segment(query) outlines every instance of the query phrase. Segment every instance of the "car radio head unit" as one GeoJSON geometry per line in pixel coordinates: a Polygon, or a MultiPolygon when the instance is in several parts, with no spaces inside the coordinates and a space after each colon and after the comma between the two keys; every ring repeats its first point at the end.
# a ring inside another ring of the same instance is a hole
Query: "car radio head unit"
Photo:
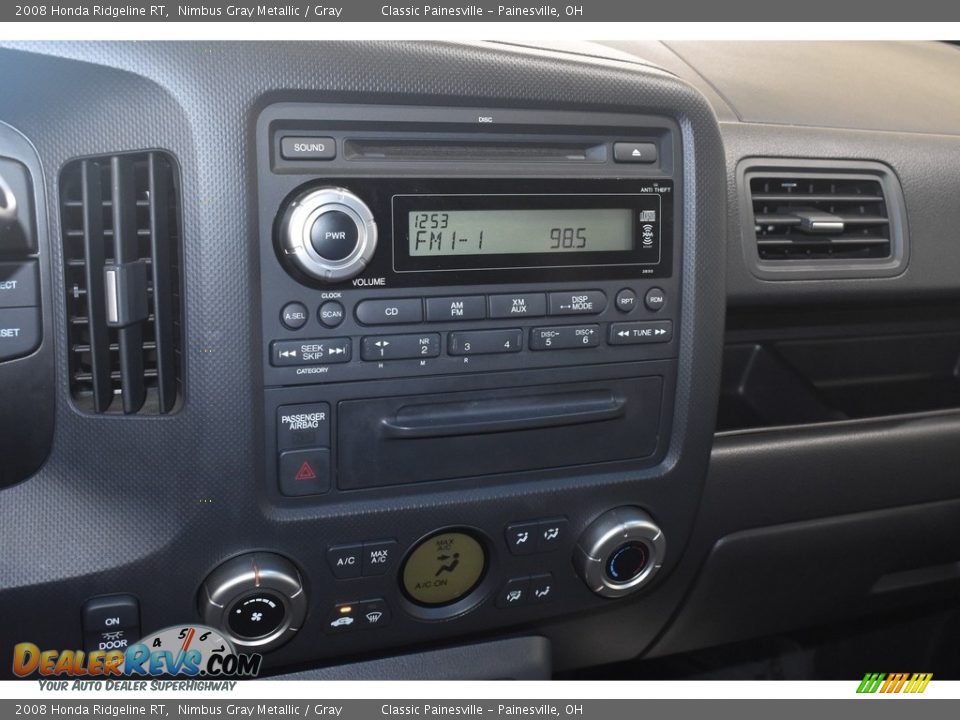
{"type": "Polygon", "coordinates": [[[667,277],[671,272],[673,180],[603,179],[506,179],[450,178],[438,179],[338,177],[300,187],[286,199],[276,227],[276,247],[279,259],[300,282],[320,288],[343,283],[350,286],[420,287],[449,284],[540,282],[570,278],[667,277]]]}
{"type": "Polygon", "coordinates": [[[257,121],[264,390],[270,496],[280,504],[334,502],[353,493],[381,493],[415,484],[483,478],[552,477],[576,466],[653,467],[668,447],[680,330],[681,133],[669,118],[527,111],[494,113],[502,125],[477,124],[475,110],[381,107],[372,117],[370,108],[292,103],[268,106],[257,121]]]}

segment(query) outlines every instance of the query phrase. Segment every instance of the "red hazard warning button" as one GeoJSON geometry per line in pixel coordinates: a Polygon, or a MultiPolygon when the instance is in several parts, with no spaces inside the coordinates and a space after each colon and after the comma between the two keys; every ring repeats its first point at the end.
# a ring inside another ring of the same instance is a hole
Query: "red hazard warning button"
{"type": "Polygon", "coordinates": [[[297,481],[303,481],[314,480],[318,477],[309,462],[305,461],[301,466],[294,478],[297,481]]]}
{"type": "Polygon", "coordinates": [[[278,475],[280,492],[286,496],[302,496],[322,494],[328,492],[330,488],[330,449],[313,449],[284,452],[280,454],[278,475]]]}

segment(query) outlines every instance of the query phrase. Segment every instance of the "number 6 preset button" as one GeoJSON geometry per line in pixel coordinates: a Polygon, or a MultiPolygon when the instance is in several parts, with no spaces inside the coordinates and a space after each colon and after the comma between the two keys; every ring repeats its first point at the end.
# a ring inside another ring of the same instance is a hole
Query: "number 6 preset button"
{"type": "Polygon", "coordinates": [[[587,325],[539,327],[531,329],[530,350],[550,350],[590,348],[599,346],[601,338],[599,324],[587,325]]]}
{"type": "Polygon", "coordinates": [[[455,356],[468,356],[484,354],[509,353],[521,351],[522,333],[520,329],[451,332],[448,337],[448,354],[455,356]]]}
{"type": "Polygon", "coordinates": [[[403,299],[365,300],[360,302],[356,307],[356,318],[361,323],[367,325],[418,323],[423,321],[423,304],[421,298],[405,298],[403,299]]]}

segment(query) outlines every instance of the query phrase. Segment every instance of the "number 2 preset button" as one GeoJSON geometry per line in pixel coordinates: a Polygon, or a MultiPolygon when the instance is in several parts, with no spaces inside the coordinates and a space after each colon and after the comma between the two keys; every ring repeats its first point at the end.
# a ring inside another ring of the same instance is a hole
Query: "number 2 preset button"
{"type": "Polygon", "coordinates": [[[448,337],[448,351],[450,355],[459,356],[467,356],[485,354],[510,353],[521,351],[522,333],[520,329],[500,330],[451,332],[448,337]]]}
{"type": "Polygon", "coordinates": [[[440,353],[440,335],[436,333],[425,333],[422,334],[369,336],[363,337],[361,341],[361,358],[365,361],[392,360],[438,357],[440,353]]]}

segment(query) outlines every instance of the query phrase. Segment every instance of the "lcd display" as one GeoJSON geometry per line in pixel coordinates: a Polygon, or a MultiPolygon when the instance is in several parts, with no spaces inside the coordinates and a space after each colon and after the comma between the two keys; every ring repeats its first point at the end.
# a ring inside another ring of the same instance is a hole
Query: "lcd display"
{"type": "Polygon", "coordinates": [[[634,250],[633,210],[627,208],[549,209],[443,210],[419,209],[409,212],[409,255],[413,257],[572,253],[583,252],[621,252],[634,250]]]}

